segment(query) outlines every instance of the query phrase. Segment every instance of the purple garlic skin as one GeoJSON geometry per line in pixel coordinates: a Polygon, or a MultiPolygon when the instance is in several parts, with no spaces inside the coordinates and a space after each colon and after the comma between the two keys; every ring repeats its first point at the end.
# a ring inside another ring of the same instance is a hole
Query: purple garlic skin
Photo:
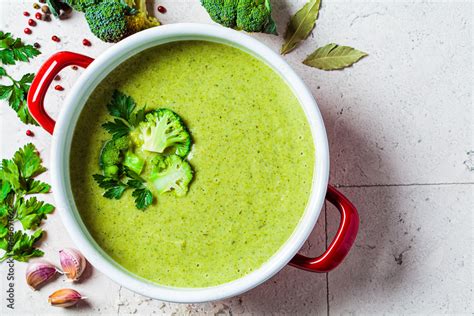
{"type": "Polygon", "coordinates": [[[48,301],[52,306],[59,307],[69,307],[73,306],[78,303],[81,299],[86,299],[80,293],[75,290],[67,288],[63,289],[61,289],[56,291],[53,293],[48,297],[48,301]]]}
{"type": "Polygon", "coordinates": [[[26,282],[33,290],[37,290],[40,286],[44,284],[48,281],[53,277],[54,277],[58,270],[54,265],[44,260],[36,260],[38,261],[31,262],[28,266],[26,270],[26,282]]]}
{"type": "Polygon", "coordinates": [[[72,281],[77,281],[85,270],[87,263],[86,259],[84,257],[78,250],[70,248],[66,248],[59,251],[60,263],[63,271],[67,278],[72,281]]]}

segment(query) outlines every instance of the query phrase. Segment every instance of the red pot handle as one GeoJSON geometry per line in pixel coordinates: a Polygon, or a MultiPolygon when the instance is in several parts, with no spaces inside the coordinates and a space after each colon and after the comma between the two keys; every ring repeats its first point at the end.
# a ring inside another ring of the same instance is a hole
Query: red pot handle
{"type": "Polygon", "coordinates": [[[53,55],[41,66],[30,87],[27,98],[28,109],[33,118],[47,131],[51,134],[53,133],[55,122],[46,112],[44,106],[44,101],[46,93],[56,75],[64,68],[70,65],[75,65],[86,68],[94,59],[87,56],[71,52],[66,51],[62,52],[59,52],[53,55]]]}
{"type": "Polygon", "coordinates": [[[359,225],[359,218],[358,213],[354,205],[340,192],[333,187],[329,185],[327,190],[326,199],[331,203],[336,206],[341,214],[341,221],[335,237],[325,252],[320,256],[315,258],[311,258],[298,254],[291,260],[289,264],[298,268],[313,272],[329,272],[338,266],[347,255],[356,238],[359,225]]]}

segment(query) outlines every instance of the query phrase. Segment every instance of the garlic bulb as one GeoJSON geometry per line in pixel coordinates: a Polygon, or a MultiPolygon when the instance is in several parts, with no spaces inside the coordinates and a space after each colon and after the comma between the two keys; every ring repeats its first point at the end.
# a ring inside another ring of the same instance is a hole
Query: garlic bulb
{"type": "Polygon", "coordinates": [[[48,297],[48,301],[52,306],[61,307],[69,307],[74,305],[78,303],[79,300],[84,299],[86,299],[80,293],[72,289],[66,288],[65,289],[61,289],[56,291],[53,293],[48,297]]]}
{"type": "Polygon", "coordinates": [[[59,251],[60,263],[63,271],[67,278],[72,281],[77,281],[85,270],[87,264],[86,260],[82,254],[77,250],[71,248],[67,248],[59,251]]]}
{"type": "Polygon", "coordinates": [[[34,290],[38,289],[42,285],[52,278],[58,271],[56,267],[52,264],[46,261],[42,260],[38,260],[33,262],[32,262],[27,266],[26,273],[26,281],[29,286],[34,290]]]}

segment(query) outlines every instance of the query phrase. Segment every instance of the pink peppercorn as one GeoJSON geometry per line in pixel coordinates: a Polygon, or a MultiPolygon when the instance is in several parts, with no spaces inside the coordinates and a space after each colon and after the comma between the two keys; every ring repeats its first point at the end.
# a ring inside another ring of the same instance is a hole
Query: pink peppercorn
{"type": "Polygon", "coordinates": [[[167,12],[167,9],[166,8],[162,6],[158,6],[157,8],[158,12],[162,13],[163,14],[167,12]]]}
{"type": "Polygon", "coordinates": [[[63,91],[64,89],[61,85],[57,85],[53,88],[58,91],[63,91]]]}
{"type": "Polygon", "coordinates": [[[26,133],[26,135],[30,137],[34,136],[34,134],[31,130],[27,130],[26,133]]]}
{"type": "Polygon", "coordinates": [[[91,46],[91,42],[87,39],[83,39],[82,44],[85,46],[91,46]]]}
{"type": "Polygon", "coordinates": [[[27,28],[25,28],[24,31],[24,33],[29,35],[30,34],[32,33],[31,29],[27,28]]]}
{"type": "Polygon", "coordinates": [[[53,35],[51,39],[56,42],[60,42],[60,38],[55,35],[53,35]]]}

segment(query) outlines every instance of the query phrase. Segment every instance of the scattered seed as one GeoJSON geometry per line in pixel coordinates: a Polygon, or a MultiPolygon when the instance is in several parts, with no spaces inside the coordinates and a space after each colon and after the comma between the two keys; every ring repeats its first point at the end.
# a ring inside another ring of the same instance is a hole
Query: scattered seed
{"type": "Polygon", "coordinates": [[[58,91],[63,91],[64,89],[61,85],[57,85],[53,88],[58,91]]]}
{"type": "Polygon", "coordinates": [[[42,18],[42,14],[39,12],[38,12],[35,14],[35,18],[39,20],[43,19],[42,18]]]}
{"type": "Polygon", "coordinates": [[[27,130],[26,133],[26,135],[30,137],[34,136],[34,134],[31,130],[27,130]]]}
{"type": "Polygon", "coordinates": [[[45,3],[45,0],[37,0],[41,3],[45,3]]]}
{"type": "Polygon", "coordinates": [[[78,67],[74,65],[75,66],[70,67],[74,70],[78,70],[78,67]]]}
{"type": "Polygon", "coordinates": [[[51,19],[50,14],[46,14],[44,18],[44,21],[48,22],[52,20],[51,19]]]}
{"type": "Polygon", "coordinates": [[[38,49],[39,48],[42,46],[38,43],[36,41],[33,45],[34,47],[38,49]]]}
{"type": "Polygon", "coordinates": [[[32,33],[31,29],[27,28],[25,28],[24,31],[24,33],[29,35],[30,34],[32,33]]]}
{"type": "Polygon", "coordinates": [[[166,8],[162,6],[158,6],[157,8],[158,12],[162,13],[163,14],[167,12],[167,9],[166,8]]]}
{"type": "Polygon", "coordinates": [[[28,25],[31,26],[36,26],[36,22],[32,19],[29,19],[28,21],[28,25]]]}
{"type": "Polygon", "coordinates": [[[38,9],[40,8],[40,5],[36,3],[34,3],[33,6],[33,8],[37,10],[38,9]]]}
{"type": "Polygon", "coordinates": [[[60,38],[55,35],[54,34],[51,38],[52,40],[56,42],[60,42],[60,38]]]}
{"type": "Polygon", "coordinates": [[[54,78],[55,81],[58,81],[62,78],[58,75],[56,75],[54,78]]]}
{"type": "Polygon", "coordinates": [[[27,17],[30,16],[29,12],[25,11],[24,10],[23,15],[27,17]]]}
{"type": "Polygon", "coordinates": [[[83,39],[82,44],[85,46],[91,46],[91,42],[87,39],[83,39]]]}
{"type": "Polygon", "coordinates": [[[50,13],[49,7],[47,5],[43,5],[41,8],[41,10],[42,12],[48,14],[46,13],[50,13]]]}

